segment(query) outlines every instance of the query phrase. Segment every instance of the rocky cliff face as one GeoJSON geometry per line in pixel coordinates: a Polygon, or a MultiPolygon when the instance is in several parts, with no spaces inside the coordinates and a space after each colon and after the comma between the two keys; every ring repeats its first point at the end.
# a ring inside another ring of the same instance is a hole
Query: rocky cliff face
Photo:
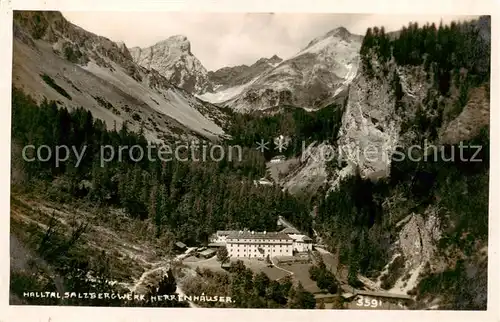
{"type": "Polygon", "coordinates": [[[133,60],[139,65],[151,70],[152,69],[156,70],[162,75],[167,78],[168,81],[190,93],[199,94],[212,90],[212,85],[208,77],[206,69],[196,57],[192,54],[190,41],[184,35],[175,35],[157,43],[151,47],[145,48],[134,47],[130,49],[133,60]]]}
{"type": "MultiPolygon", "coordinates": [[[[468,101],[460,114],[448,119],[444,118],[438,128],[434,129],[437,133],[436,138],[428,133],[422,133],[413,125],[421,117],[432,119],[436,112],[431,106],[425,105],[430,96],[435,94],[432,88],[432,84],[429,80],[432,76],[425,72],[422,67],[402,67],[390,62],[387,73],[393,77],[368,77],[362,72],[355,78],[350,87],[347,106],[344,114],[337,144],[342,154],[341,156],[353,169],[358,168],[362,177],[376,179],[388,176],[390,172],[391,156],[398,147],[408,147],[413,144],[422,144],[424,140],[430,144],[455,144],[461,141],[469,140],[478,135],[481,129],[489,124],[489,103],[488,90],[484,85],[470,90],[468,96],[468,101]],[[403,93],[401,101],[405,108],[398,108],[393,90],[393,82],[396,74],[401,84],[403,93]]],[[[458,97],[458,88],[452,84],[450,97],[440,99],[449,109],[456,104],[458,97]]]]}
{"type": "Polygon", "coordinates": [[[472,89],[469,94],[469,99],[463,110],[457,117],[441,128],[440,132],[439,141],[440,144],[454,144],[469,139],[478,135],[481,128],[489,124],[490,112],[489,95],[489,89],[484,85],[480,87],[472,89]]]}
{"type": "Polygon", "coordinates": [[[219,109],[212,105],[202,102],[183,90],[172,85],[169,80],[156,71],[137,65],[132,59],[131,53],[123,43],[117,44],[106,38],[96,35],[68,22],[60,12],[20,12],[14,14],[13,73],[13,85],[20,88],[37,99],[45,97],[69,108],[81,106],[91,111],[95,117],[104,120],[109,128],[120,127],[122,123],[127,122],[131,130],[138,130],[143,124],[146,137],[151,140],[159,140],[174,137],[190,138],[200,136],[216,138],[223,134],[221,126],[225,117],[219,109]]]}
{"type": "MultiPolygon", "coordinates": [[[[283,186],[293,192],[295,187],[315,192],[319,181],[325,183],[330,193],[342,187],[341,182],[347,177],[358,174],[363,178],[384,184],[392,181],[391,169],[399,167],[391,157],[402,147],[405,159],[430,153],[422,148],[427,144],[440,147],[475,139],[489,127],[490,104],[489,97],[489,82],[480,64],[489,64],[489,40],[473,46],[477,52],[473,63],[461,62],[470,68],[454,68],[449,75],[436,77],[437,69],[425,68],[423,64],[398,64],[393,56],[385,61],[372,51],[367,54],[369,70],[363,66],[349,85],[347,101],[336,143],[329,146],[331,150],[339,152],[335,161],[342,161],[333,166],[321,158],[309,158],[286,177],[283,186]],[[410,151],[409,146],[418,147],[416,156],[410,151]],[[475,76],[468,78],[470,72],[475,71],[475,76]],[[443,93],[443,83],[446,87],[443,93]]],[[[412,178],[400,185],[388,185],[391,190],[382,203],[385,224],[393,234],[388,252],[390,260],[380,274],[374,289],[383,289],[394,293],[418,295],[417,308],[484,307],[486,302],[487,260],[487,243],[483,228],[460,227],[460,223],[475,214],[469,209],[482,209],[479,221],[487,220],[486,211],[488,166],[485,162],[476,170],[458,171],[460,179],[452,178],[455,165],[444,165],[440,163],[415,163],[408,168],[412,178]],[[431,194],[430,199],[422,201],[417,193],[405,191],[423,182],[432,184],[425,192],[431,194]],[[430,284],[439,284],[446,278],[451,291],[435,288],[430,284]],[[481,201],[464,202],[457,200],[475,192],[474,198],[481,201]],[[425,177],[431,173],[442,175],[445,179],[425,177]],[[473,288],[461,284],[464,280],[473,283],[473,288]],[[457,203],[463,204],[463,208],[453,206],[457,203]],[[481,237],[471,240],[474,233],[481,237]],[[425,169],[414,169],[417,165],[425,169]]],[[[481,18],[470,25],[489,26],[487,19],[481,18]]],[[[481,29],[477,32],[478,37],[487,37],[490,33],[481,29]]],[[[456,27],[455,32],[459,32],[460,28],[467,30],[469,25],[456,27]]],[[[469,42],[477,41],[467,34],[469,42]]],[[[318,143],[324,150],[327,145],[318,143]]]]}
{"type": "Polygon", "coordinates": [[[405,137],[413,133],[401,133],[401,126],[404,120],[414,117],[417,109],[422,103],[431,85],[426,80],[426,74],[419,68],[410,68],[406,69],[399,67],[394,63],[388,63],[389,77],[368,77],[362,72],[355,78],[350,87],[347,106],[343,118],[339,136],[338,145],[343,153],[342,158],[359,169],[362,177],[376,179],[389,175],[391,156],[395,149],[403,143],[405,137]],[[397,109],[393,88],[394,74],[402,80],[403,94],[402,100],[405,104],[405,110],[397,109]]]}
{"type": "MultiPolygon", "coordinates": [[[[329,189],[335,189],[341,180],[359,171],[361,177],[375,180],[389,176],[391,163],[391,156],[397,148],[414,142],[417,135],[413,129],[401,130],[404,123],[414,118],[418,109],[422,105],[431,85],[427,80],[427,75],[420,67],[408,68],[403,68],[391,61],[387,67],[389,71],[384,73],[381,68],[379,77],[369,77],[361,70],[348,86],[347,101],[342,118],[342,124],[338,133],[338,139],[335,145],[329,145],[323,142],[318,142],[318,148],[313,148],[319,154],[313,157],[308,163],[304,163],[296,173],[299,177],[293,174],[289,175],[290,182],[284,185],[288,187],[298,184],[303,188],[307,190],[307,182],[315,180],[301,180],[299,176],[316,176],[315,172],[308,171],[311,167],[310,162],[315,162],[315,168],[325,168],[326,161],[333,160],[339,166],[327,176],[322,172],[321,179],[324,183],[328,182],[329,189]],[[405,105],[405,109],[398,109],[393,91],[393,76],[397,74],[402,83],[403,93],[402,101],[405,105]],[[325,158],[321,151],[334,151],[335,158],[325,158]]],[[[314,190],[313,186],[309,187],[314,190]]]]}

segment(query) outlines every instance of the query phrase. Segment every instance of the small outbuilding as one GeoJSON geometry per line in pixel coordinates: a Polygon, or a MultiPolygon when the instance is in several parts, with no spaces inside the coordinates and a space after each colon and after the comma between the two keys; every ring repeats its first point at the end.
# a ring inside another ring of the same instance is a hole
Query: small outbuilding
{"type": "Polygon", "coordinates": [[[226,243],[224,242],[212,242],[214,243],[210,243],[206,246],[209,248],[213,248],[217,249],[221,247],[225,247],[226,245],[226,243]]]}
{"type": "Polygon", "coordinates": [[[207,249],[199,253],[199,256],[203,258],[209,258],[213,257],[216,253],[216,250],[214,249],[207,249]]]}
{"type": "Polygon", "coordinates": [[[185,251],[187,248],[187,246],[183,243],[179,241],[180,242],[176,242],[175,244],[175,248],[180,251],[185,251]]]}

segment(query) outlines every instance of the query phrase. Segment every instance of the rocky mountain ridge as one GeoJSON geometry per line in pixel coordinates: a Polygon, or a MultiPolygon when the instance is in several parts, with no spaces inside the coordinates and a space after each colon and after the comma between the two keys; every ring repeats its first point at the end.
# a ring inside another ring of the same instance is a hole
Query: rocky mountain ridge
{"type": "Polygon", "coordinates": [[[262,58],[258,60],[253,64],[249,66],[245,65],[241,65],[230,67],[224,67],[215,71],[211,71],[207,74],[217,90],[223,90],[232,87],[245,84],[252,80],[260,74],[265,72],[279,65],[284,60],[274,54],[271,58],[262,58]]]}
{"type": "MultiPolygon", "coordinates": [[[[345,90],[356,74],[359,64],[358,60],[362,37],[349,33],[346,29],[341,27],[333,30],[313,40],[302,50],[292,57],[283,61],[278,64],[265,69],[259,74],[252,74],[253,78],[249,77],[244,78],[245,82],[233,83],[231,87],[224,86],[216,90],[214,94],[201,95],[200,98],[229,107],[240,112],[248,112],[258,110],[263,110],[281,105],[287,105],[296,106],[308,109],[317,109],[332,103],[345,90]]],[[[245,72],[245,67],[238,67],[241,72],[245,72]]]]}
{"type": "Polygon", "coordinates": [[[154,69],[167,78],[168,81],[185,90],[190,93],[197,94],[212,91],[212,85],[208,77],[206,69],[196,57],[191,53],[191,44],[187,37],[182,35],[174,35],[147,48],[134,47],[130,49],[131,55],[134,61],[139,65],[151,70],[154,69]]]}
{"type": "Polygon", "coordinates": [[[221,128],[225,116],[217,107],[199,100],[182,89],[172,84],[156,70],[148,69],[138,65],[132,60],[132,55],[124,43],[117,44],[108,39],[89,32],[69,22],[58,12],[31,12],[27,11],[14,14],[14,41],[13,84],[38,99],[45,97],[70,108],[82,106],[92,112],[95,117],[105,120],[109,128],[128,122],[130,129],[137,130],[143,125],[146,136],[153,141],[174,137],[189,138],[201,136],[207,138],[214,139],[224,134],[221,128]]]}
{"type": "Polygon", "coordinates": [[[187,37],[179,35],[170,37],[147,48],[133,47],[129,51],[135,63],[148,69],[156,70],[170,82],[184,89],[205,101],[227,107],[239,112],[248,112],[286,105],[302,107],[306,109],[317,109],[332,103],[346,91],[348,85],[356,74],[359,63],[358,59],[362,36],[351,34],[346,28],[338,27],[309,42],[307,46],[291,58],[284,60],[276,55],[269,58],[261,58],[253,64],[225,67],[215,71],[207,71],[202,64],[191,52],[191,45],[187,37]]]}

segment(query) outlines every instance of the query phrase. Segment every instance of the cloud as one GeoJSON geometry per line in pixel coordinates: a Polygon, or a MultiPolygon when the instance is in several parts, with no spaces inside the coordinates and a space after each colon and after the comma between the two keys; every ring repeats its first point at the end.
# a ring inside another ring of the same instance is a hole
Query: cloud
{"type": "Polygon", "coordinates": [[[399,29],[410,21],[416,21],[422,24],[426,22],[438,22],[442,20],[446,23],[455,19],[468,19],[474,16],[385,15],[313,13],[309,14],[291,13],[233,13],[143,12],[63,12],[64,16],[73,23],[87,30],[109,38],[115,41],[124,41],[128,47],[147,47],[172,35],[181,34],[187,36],[191,43],[192,51],[207,69],[212,70],[227,66],[253,63],[261,57],[270,57],[275,54],[283,58],[292,56],[314,39],[339,26],[346,27],[351,33],[364,34],[367,27],[384,25],[387,31],[399,29]]]}

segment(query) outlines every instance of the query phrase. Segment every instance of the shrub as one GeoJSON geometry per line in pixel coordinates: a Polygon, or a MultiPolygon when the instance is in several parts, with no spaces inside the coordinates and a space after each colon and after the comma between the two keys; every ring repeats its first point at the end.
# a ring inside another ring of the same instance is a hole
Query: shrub
{"type": "Polygon", "coordinates": [[[72,100],[72,97],[61,87],[57,84],[55,82],[50,76],[46,74],[42,74],[41,77],[44,81],[47,84],[55,90],[60,94],[70,100],[72,100]]]}

